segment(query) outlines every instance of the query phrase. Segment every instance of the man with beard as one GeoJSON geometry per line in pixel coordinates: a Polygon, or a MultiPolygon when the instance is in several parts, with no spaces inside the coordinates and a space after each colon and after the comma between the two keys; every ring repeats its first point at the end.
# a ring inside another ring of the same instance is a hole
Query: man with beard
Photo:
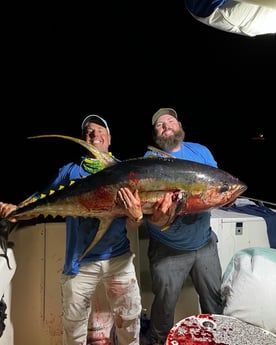
{"type": "MultiPolygon", "coordinates": [[[[167,336],[174,323],[174,316],[176,304],[186,279],[190,276],[199,297],[199,302],[202,313],[222,314],[223,308],[220,292],[222,271],[218,254],[216,234],[212,230],[210,224],[210,212],[178,216],[176,220],[167,228],[167,224],[172,212],[172,198],[167,195],[163,201],[156,204],[153,215],[145,219],[150,238],[148,252],[154,298],[151,308],[151,314],[150,333],[152,344],[165,344],[167,336]]],[[[200,144],[184,141],[185,133],[174,109],[170,108],[161,108],[152,116],[153,134],[153,139],[156,146],[160,149],[179,159],[189,160],[217,167],[217,163],[208,148],[200,144]]],[[[162,156],[162,152],[147,151],[144,156],[158,155],[162,156]]]]}

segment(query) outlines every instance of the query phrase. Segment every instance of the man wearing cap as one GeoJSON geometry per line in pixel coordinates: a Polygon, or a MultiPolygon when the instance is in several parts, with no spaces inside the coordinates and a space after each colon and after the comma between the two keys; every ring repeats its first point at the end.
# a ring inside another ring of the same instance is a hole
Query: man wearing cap
{"type": "MultiPolygon", "coordinates": [[[[210,212],[179,216],[167,230],[161,231],[170,218],[172,199],[166,197],[159,208],[157,204],[152,216],[146,218],[146,225],[150,236],[148,253],[154,298],[151,308],[150,332],[152,344],[165,344],[167,336],[174,323],[175,307],[185,281],[190,276],[197,292],[202,313],[221,314],[223,309],[220,292],[222,272],[217,247],[217,238],[210,225],[210,212]]],[[[175,157],[181,159],[189,160],[217,167],[217,163],[208,148],[200,144],[184,141],[185,133],[176,111],[171,108],[161,108],[152,116],[153,134],[153,141],[158,148],[175,157]]],[[[162,152],[146,151],[145,156],[158,155],[162,156],[162,152]]]]}
{"type": "MultiPolygon", "coordinates": [[[[140,293],[133,261],[134,257],[130,250],[130,245],[127,235],[126,226],[135,224],[143,217],[139,198],[135,198],[135,192],[128,204],[129,218],[121,217],[114,220],[100,241],[79,261],[80,256],[92,241],[97,232],[99,224],[98,218],[66,217],[66,237],[65,260],[61,281],[62,298],[63,344],[68,345],[95,344],[110,345],[112,336],[106,333],[110,331],[113,323],[107,325],[107,329],[95,332],[100,339],[93,338],[93,332],[89,332],[92,338],[88,339],[88,324],[90,312],[94,305],[91,301],[96,301],[97,287],[100,283],[105,292],[105,298],[114,320],[118,345],[139,345],[141,301],[140,293]]],[[[71,162],[60,168],[53,180],[46,188],[36,193],[34,197],[39,198],[41,194],[47,194],[51,190],[55,190],[62,185],[68,185],[71,180],[79,179],[98,172],[104,168],[99,161],[87,153],[77,162],[71,162]]],[[[81,127],[83,140],[112,155],[109,149],[111,142],[110,130],[105,119],[94,113],[84,118],[81,127]]],[[[15,209],[17,205],[0,203],[0,217],[6,217],[15,209]]]]}

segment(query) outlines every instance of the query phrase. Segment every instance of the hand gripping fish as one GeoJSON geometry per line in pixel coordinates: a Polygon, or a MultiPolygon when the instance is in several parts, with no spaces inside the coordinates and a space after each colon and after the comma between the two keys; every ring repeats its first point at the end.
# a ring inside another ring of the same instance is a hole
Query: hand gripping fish
{"type": "Polygon", "coordinates": [[[71,185],[50,193],[34,201],[23,202],[10,216],[19,220],[31,219],[40,216],[64,217],[69,216],[95,217],[99,219],[100,223],[97,233],[93,241],[83,253],[80,259],[84,257],[103,236],[115,217],[127,216],[127,211],[118,195],[118,190],[122,187],[127,187],[132,191],[138,190],[143,214],[148,215],[153,214],[153,206],[157,201],[162,199],[167,192],[172,192],[177,204],[172,223],[178,215],[202,212],[225,205],[232,202],[247,189],[246,185],[237,178],[220,169],[196,162],[168,157],[144,157],[128,159],[117,163],[107,154],[99,151],[91,145],[79,139],[60,135],[45,135],[37,137],[58,137],[72,140],[82,145],[92,152],[97,158],[102,160],[106,167],[102,170],[85,178],[72,181],[71,185]]]}

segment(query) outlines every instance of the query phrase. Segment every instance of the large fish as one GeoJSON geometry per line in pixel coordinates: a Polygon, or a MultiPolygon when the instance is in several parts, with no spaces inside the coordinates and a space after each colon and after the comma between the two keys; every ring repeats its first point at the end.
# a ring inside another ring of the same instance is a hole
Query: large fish
{"type": "MultiPolygon", "coordinates": [[[[167,157],[146,157],[128,159],[118,163],[111,161],[106,163],[107,167],[95,174],[72,182],[71,186],[66,186],[39,199],[23,202],[18,209],[13,212],[11,216],[19,220],[31,219],[40,216],[64,217],[68,216],[97,217],[100,221],[99,229],[93,241],[83,253],[81,259],[102,237],[115,217],[127,216],[127,211],[118,195],[119,188],[128,186],[133,192],[138,189],[143,213],[147,215],[153,214],[153,207],[156,202],[164,197],[165,193],[172,192],[174,201],[176,205],[174,218],[170,220],[172,223],[177,215],[201,212],[223,206],[232,202],[247,189],[246,185],[237,178],[223,170],[191,161],[167,157]]],[[[102,154],[90,145],[75,139],[87,148],[93,150],[95,155],[102,154]]],[[[64,138],[71,139],[71,137],[59,136],[64,138]]]]}

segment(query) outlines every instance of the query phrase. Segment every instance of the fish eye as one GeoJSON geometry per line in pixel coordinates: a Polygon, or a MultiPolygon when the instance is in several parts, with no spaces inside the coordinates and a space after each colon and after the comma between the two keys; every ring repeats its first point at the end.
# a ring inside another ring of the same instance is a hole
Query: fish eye
{"type": "Polygon", "coordinates": [[[224,193],[222,192],[225,192],[229,190],[229,188],[228,184],[224,184],[222,187],[221,185],[220,192],[224,193]]]}

